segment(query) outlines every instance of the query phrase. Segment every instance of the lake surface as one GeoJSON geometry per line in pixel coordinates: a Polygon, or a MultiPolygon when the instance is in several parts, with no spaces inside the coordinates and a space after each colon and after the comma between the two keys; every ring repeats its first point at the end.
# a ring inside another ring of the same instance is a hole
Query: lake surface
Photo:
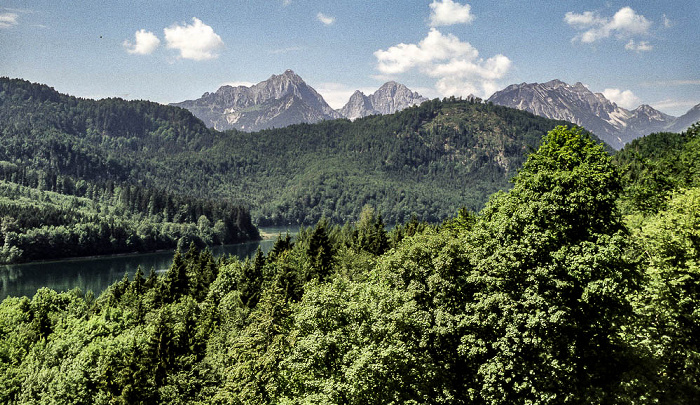
{"type": "MultiPolygon", "coordinates": [[[[123,278],[126,273],[131,279],[140,265],[145,275],[149,274],[151,267],[157,271],[169,270],[174,254],[173,250],[154,253],[83,258],[47,262],[31,263],[15,265],[0,265],[0,301],[9,296],[25,296],[32,297],[39,288],[46,287],[59,291],[67,291],[77,287],[85,291],[91,290],[97,296],[111,284],[123,278]]],[[[276,236],[270,239],[233,245],[218,246],[210,248],[215,257],[226,255],[236,256],[242,259],[253,256],[259,246],[266,253],[272,248],[276,240],[276,236]]],[[[264,228],[260,232],[275,235],[280,233],[284,234],[287,230],[292,234],[296,234],[299,228],[264,228]]]]}

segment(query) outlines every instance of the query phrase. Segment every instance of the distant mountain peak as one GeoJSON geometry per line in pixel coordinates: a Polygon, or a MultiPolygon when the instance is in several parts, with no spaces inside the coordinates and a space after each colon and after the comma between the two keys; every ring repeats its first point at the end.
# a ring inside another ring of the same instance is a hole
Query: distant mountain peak
{"type": "Polygon", "coordinates": [[[368,96],[358,90],[355,91],[346,105],[339,110],[340,114],[345,117],[352,120],[370,115],[385,114],[391,114],[414,105],[419,105],[428,99],[415,92],[413,92],[404,85],[393,81],[385,82],[377,91],[368,96]]]}
{"type": "Polygon", "coordinates": [[[322,120],[340,118],[340,114],[331,108],[317,91],[306,84],[303,79],[289,68],[281,74],[272,76],[266,80],[251,86],[221,86],[215,93],[205,93],[200,99],[171,104],[189,110],[209,126],[219,130],[235,129],[249,131],[255,131],[275,127],[281,127],[299,123],[314,123],[322,120]]]}
{"type": "Polygon", "coordinates": [[[648,105],[642,105],[631,111],[624,109],[608,99],[601,93],[593,93],[586,86],[579,82],[572,86],[558,79],[543,83],[524,83],[511,85],[493,94],[487,101],[496,104],[528,111],[544,117],[572,122],[591,131],[613,147],[619,149],[632,139],[652,133],[667,130],[682,131],[691,124],[687,124],[700,114],[687,113],[687,119],[680,123],[681,119],[670,116],[659,111],[648,105]]]}

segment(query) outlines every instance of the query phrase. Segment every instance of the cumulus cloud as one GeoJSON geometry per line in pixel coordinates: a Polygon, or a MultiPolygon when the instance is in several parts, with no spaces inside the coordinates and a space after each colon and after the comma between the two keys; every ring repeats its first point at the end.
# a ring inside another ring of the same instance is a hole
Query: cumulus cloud
{"type": "Polygon", "coordinates": [[[628,109],[633,109],[637,107],[641,102],[639,98],[633,94],[633,92],[629,90],[622,90],[615,88],[606,88],[602,93],[607,99],[615,103],[619,106],[628,109]]]}
{"type": "Polygon", "coordinates": [[[510,69],[512,65],[510,59],[503,55],[497,55],[485,60],[479,57],[479,53],[470,43],[462,41],[452,34],[444,35],[433,27],[426,37],[417,44],[406,44],[402,43],[391,47],[386,50],[378,50],[374,54],[378,61],[377,68],[382,74],[391,75],[404,73],[415,68],[423,74],[436,79],[436,91],[445,96],[455,95],[464,96],[472,94],[479,96],[488,96],[498,88],[497,80],[502,78],[510,69]]]}
{"type": "Polygon", "coordinates": [[[642,41],[636,42],[632,39],[630,39],[628,43],[625,45],[625,49],[638,52],[642,52],[654,50],[652,45],[650,45],[648,41],[642,41]]]}
{"type": "Polygon", "coordinates": [[[4,13],[0,13],[0,29],[9,28],[16,26],[18,23],[18,18],[19,18],[18,14],[11,12],[6,12],[4,13]]]}
{"type": "Polygon", "coordinates": [[[157,37],[156,35],[151,32],[141,29],[135,33],[135,43],[128,40],[123,41],[123,45],[126,49],[128,53],[133,54],[138,54],[142,55],[151,54],[159,45],[161,41],[157,37]]]}
{"type": "Polygon", "coordinates": [[[609,37],[613,35],[620,39],[627,39],[634,36],[643,35],[647,35],[652,23],[642,15],[638,14],[630,7],[623,7],[611,17],[604,17],[595,12],[590,11],[586,11],[580,14],[572,12],[565,13],[564,21],[571,26],[582,32],[573,38],[574,41],[578,40],[583,43],[592,43],[609,37]]]}
{"type": "Polygon", "coordinates": [[[326,15],[320,12],[317,15],[317,20],[326,25],[332,25],[335,21],[335,17],[329,16],[326,15]]]}
{"type": "Polygon", "coordinates": [[[188,24],[180,25],[176,23],[169,27],[164,29],[165,39],[167,43],[167,48],[172,49],[177,49],[180,53],[180,58],[200,61],[217,58],[219,49],[223,48],[224,44],[220,36],[216,34],[212,28],[195,17],[192,20],[192,24],[188,24]]]}
{"type": "Polygon", "coordinates": [[[457,24],[466,24],[470,23],[474,20],[474,16],[471,14],[470,5],[457,3],[452,0],[434,0],[430,5],[431,10],[430,19],[430,23],[431,27],[446,26],[457,24]]]}

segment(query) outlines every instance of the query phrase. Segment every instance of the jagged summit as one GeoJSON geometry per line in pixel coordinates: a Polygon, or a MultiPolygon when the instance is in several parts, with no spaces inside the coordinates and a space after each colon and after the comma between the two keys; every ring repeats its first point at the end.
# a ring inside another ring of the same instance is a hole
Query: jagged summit
{"type": "Polygon", "coordinates": [[[249,87],[224,85],[212,93],[206,91],[199,99],[170,104],[188,109],[208,126],[220,130],[236,129],[246,131],[255,131],[275,127],[282,127],[298,123],[314,123],[322,120],[346,117],[352,119],[377,114],[390,114],[421,103],[427,99],[403,85],[392,81],[386,83],[374,93],[367,96],[358,90],[351,97],[347,104],[340,110],[336,111],[328,105],[321,95],[292,70],[288,69],[281,74],[272,76],[268,79],[249,87]]]}
{"type": "Polygon", "coordinates": [[[237,129],[247,131],[255,131],[275,127],[281,127],[299,123],[312,123],[327,119],[341,118],[340,114],[331,108],[319,93],[305,83],[303,79],[292,70],[287,70],[279,75],[272,75],[269,79],[249,87],[224,85],[213,93],[204,93],[201,98],[172,104],[189,110],[209,126],[219,130],[237,129]]]}
{"type": "MultiPolygon", "coordinates": [[[[487,101],[496,104],[528,111],[547,118],[565,120],[581,126],[594,133],[613,147],[619,149],[633,139],[654,132],[666,130],[685,130],[690,124],[681,128],[676,125],[677,118],[662,113],[645,104],[632,111],[626,110],[606,98],[603,94],[591,92],[586,86],[578,81],[574,86],[557,79],[544,83],[524,83],[511,85],[493,94],[487,101]]],[[[691,117],[686,121],[692,121],[691,117]]]]}
{"type": "Polygon", "coordinates": [[[347,104],[339,110],[340,114],[352,120],[370,115],[383,114],[391,114],[414,105],[417,105],[428,100],[416,92],[413,92],[404,85],[393,81],[389,81],[383,85],[371,95],[367,96],[358,90],[353,94],[347,104]]]}

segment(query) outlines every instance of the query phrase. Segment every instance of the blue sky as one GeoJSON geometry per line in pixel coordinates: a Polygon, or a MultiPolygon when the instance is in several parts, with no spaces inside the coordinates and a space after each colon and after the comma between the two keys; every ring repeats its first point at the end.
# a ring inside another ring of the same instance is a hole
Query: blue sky
{"type": "Polygon", "coordinates": [[[66,1],[0,1],[0,76],[16,77],[50,85],[63,93],[90,98],[116,97],[151,100],[164,103],[193,99],[226,83],[253,84],[291,68],[319,91],[333,107],[340,108],[356,88],[368,94],[390,79],[398,81],[429,97],[478,95],[483,98],[512,83],[548,81],[556,78],[572,84],[580,82],[629,109],[645,103],[671,115],[680,115],[700,102],[700,4],[696,1],[554,1],[534,2],[509,0],[335,1],[272,0],[220,1],[66,1]]]}

